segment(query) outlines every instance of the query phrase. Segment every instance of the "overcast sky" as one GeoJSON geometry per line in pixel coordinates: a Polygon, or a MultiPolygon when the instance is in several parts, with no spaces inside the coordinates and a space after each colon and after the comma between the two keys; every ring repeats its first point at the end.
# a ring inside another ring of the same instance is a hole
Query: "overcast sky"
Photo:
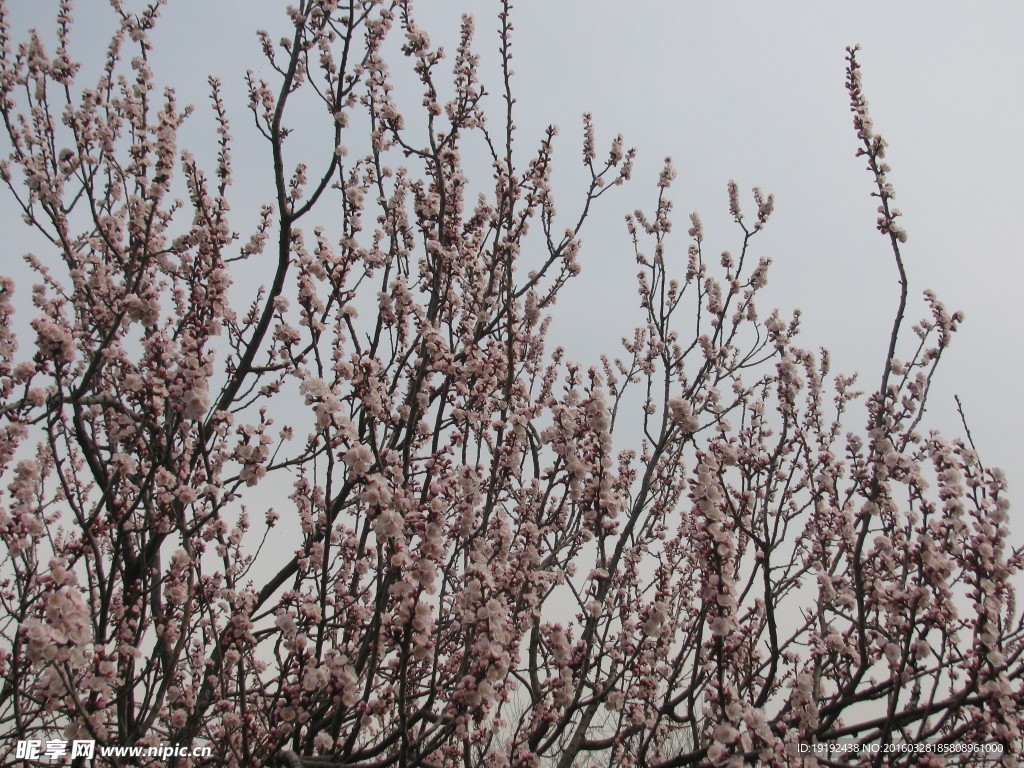
{"type": "MultiPolygon", "coordinates": [[[[1024,416],[1017,400],[1024,369],[1021,245],[1016,232],[1022,206],[1024,94],[1024,4],[1017,2],[952,3],[948,2],[667,2],[652,0],[527,0],[514,7],[514,63],[522,146],[532,145],[549,122],[563,129],[557,147],[565,169],[579,166],[580,113],[593,112],[600,146],[619,133],[641,153],[632,185],[603,200],[594,228],[584,233],[583,276],[562,305],[557,334],[578,343],[578,358],[614,348],[636,315],[608,310],[632,304],[634,264],[622,214],[637,207],[650,208],[661,160],[671,154],[679,174],[674,189],[679,260],[684,261],[686,213],[701,211],[710,252],[737,246],[726,214],[726,181],[734,178],[745,192],[756,185],[776,195],[776,215],[755,248],[775,261],[764,304],[804,311],[805,346],[828,346],[838,371],[862,370],[866,384],[877,382],[898,290],[888,243],[875,232],[871,180],[854,154],[857,147],[843,85],[845,45],[860,43],[864,80],[877,130],[889,140],[892,179],[910,238],[905,250],[913,300],[907,319],[924,316],[921,291],[932,287],[949,307],[963,310],[968,318],[950,351],[931,401],[930,423],[959,435],[952,393],[962,395],[975,437],[987,461],[1004,467],[1016,491],[1024,487],[1020,445],[1024,416]]],[[[185,99],[203,104],[207,74],[218,74],[232,95],[237,139],[247,141],[242,75],[262,64],[253,32],[258,27],[280,32],[285,4],[266,0],[171,0],[157,29],[154,65],[159,80],[177,83],[185,99]]],[[[491,66],[495,63],[496,3],[431,0],[418,3],[421,26],[453,51],[462,11],[477,16],[477,48],[491,66]]],[[[76,51],[105,49],[112,16],[102,0],[79,1],[76,51]]],[[[12,0],[14,26],[51,26],[56,0],[12,0]]],[[[566,170],[563,201],[572,208],[574,170],[566,170]]],[[[206,131],[213,121],[202,111],[193,118],[195,130],[206,131]]],[[[9,203],[3,203],[3,223],[12,221],[9,203]]]]}

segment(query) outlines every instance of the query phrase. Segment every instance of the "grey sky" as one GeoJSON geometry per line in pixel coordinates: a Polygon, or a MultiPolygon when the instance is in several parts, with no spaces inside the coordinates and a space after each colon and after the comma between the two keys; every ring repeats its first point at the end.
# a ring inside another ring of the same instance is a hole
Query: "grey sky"
{"type": "MultiPolygon", "coordinates": [[[[792,1],[784,4],[583,0],[529,0],[514,7],[514,61],[522,150],[532,147],[546,123],[558,123],[563,207],[572,208],[573,174],[578,173],[582,111],[594,113],[600,150],[619,131],[640,153],[633,184],[606,198],[584,239],[583,276],[562,305],[556,332],[584,361],[614,347],[632,321],[634,263],[622,216],[637,207],[651,208],[661,160],[671,154],[680,174],[673,188],[678,259],[684,262],[686,214],[701,211],[710,252],[735,247],[736,236],[726,217],[726,182],[734,177],[746,194],[756,185],[776,195],[776,214],[755,248],[775,260],[761,314],[774,306],[804,310],[804,345],[829,347],[837,371],[861,370],[865,388],[877,380],[897,291],[890,251],[875,230],[871,181],[858,158],[843,84],[844,46],[859,42],[866,87],[877,130],[890,141],[891,176],[910,238],[906,250],[913,300],[907,319],[925,316],[920,291],[932,287],[946,304],[967,314],[932,396],[929,424],[959,435],[952,394],[960,392],[984,458],[1005,468],[1014,490],[1024,487],[1019,441],[1024,419],[1016,400],[1024,371],[1021,245],[1014,232],[1022,205],[1024,50],[1017,39],[1024,24],[1022,3],[870,2],[851,4],[792,1]]],[[[206,74],[220,75],[230,96],[236,140],[252,140],[241,87],[244,71],[262,64],[252,31],[262,26],[279,38],[285,3],[262,0],[170,0],[156,35],[156,76],[181,86],[182,99],[204,105],[206,74]]],[[[493,66],[497,4],[483,1],[429,0],[418,4],[421,26],[452,51],[463,10],[477,16],[477,48],[493,66]]],[[[111,15],[105,2],[79,2],[77,50],[94,41],[97,55],[105,47],[111,15]]],[[[13,0],[11,7],[15,27],[52,27],[55,0],[13,0]]],[[[189,130],[209,137],[213,119],[201,108],[189,130]]],[[[251,216],[243,189],[234,206],[240,216],[251,216]]],[[[0,210],[6,230],[13,215],[7,202],[0,210]]]]}

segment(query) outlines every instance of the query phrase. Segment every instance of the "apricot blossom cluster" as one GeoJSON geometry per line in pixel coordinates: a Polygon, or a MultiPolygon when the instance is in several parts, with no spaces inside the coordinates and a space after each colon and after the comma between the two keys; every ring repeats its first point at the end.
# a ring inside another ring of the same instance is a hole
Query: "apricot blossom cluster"
{"type": "MultiPolygon", "coordinates": [[[[0,105],[7,148],[0,175],[43,250],[28,259],[34,286],[0,278],[0,758],[10,761],[19,738],[89,738],[105,745],[209,745],[212,758],[171,757],[172,766],[680,766],[819,766],[801,747],[823,741],[997,743],[1004,766],[1017,765],[1024,725],[1024,633],[1013,587],[1023,553],[1010,547],[1006,482],[968,443],[925,431],[924,407],[937,365],[961,319],[928,294],[929,317],[904,338],[907,286],[882,139],[873,131],[853,50],[847,80],[857,130],[903,285],[880,386],[862,402],[852,377],[831,375],[828,356],[798,347],[800,316],[758,310],[771,261],[752,252],[774,209],[774,198],[754,189],[755,215],[746,218],[739,184],[726,187],[738,246],[712,257],[700,215],[692,213],[684,259],[674,258],[670,161],[658,177],[653,212],[630,214],[642,321],[615,356],[585,367],[549,345],[547,315],[587,262],[582,233],[600,198],[632,177],[634,153],[617,137],[603,153],[590,115],[583,118],[583,192],[568,214],[557,212],[551,182],[557,130],[549,128],[529,152],[515,138],[510,2],[500,2],[496,91],[486,89],[469,17],[451,55],[416,24],[409,0],[299,0],[287,9],[282,35],[259,32],[264,64],[245,76],[249,109],[271,183],[251,209],[233,208],[233,127],[219,78],[210,78],[211,147],[180,148],[183,122],[198,119],[149,67],[162,1],[135,12],[112,0],[118,24],[93,85],[71,55],[72,1],[61,0],[54,45],[42,32],[16,44],[6,3],[0,0],[0,105]]],[[[885,765],[922,765],[920,755],[887,754],[885,765]]],[[[972,754],[957,754],[946,765],[974,765],[972,754]]],[[[859,764],[883,764],[866,750],[859,764]]]]}

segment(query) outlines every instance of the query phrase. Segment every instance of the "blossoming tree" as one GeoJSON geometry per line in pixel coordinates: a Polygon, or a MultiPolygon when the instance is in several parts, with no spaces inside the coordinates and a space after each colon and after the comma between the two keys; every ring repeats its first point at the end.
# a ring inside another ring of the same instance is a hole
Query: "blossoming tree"
{"type": "Polygon", "coordinates": [[[270,187],[250,233],[231,228],[232,138],[220,80],[209,79],[219,151],[205,163],[178,145],[188,113],[150,71],[150,36],[161,2],[135,13],[113,0],[120,22],[93,85],[70,55],[71,0],[61,0],[52,53],[39,33],[16,43],[0,1],[0,102],[9,153],[0,170],[15,205],[46,246],[28,258],[36,285],[0,285],[0,558],[0,755],[10,763],[16,739],[91,738],[99,745],[209,745],[213,757],[170,757],[173,766],[601,766],[1014,765],[1021,748],[1024,634],[1011,583],[1022,556],[1007,545],[1007,495],[1001,474],[984,466],[973,446],[924,430],[922,417],[933,373],[960,319],[928,294],[929,318],[907,329],[908,290],[883,141],[872,129],[854,50],[849,51],[847,81],[860,150],[877,187],[878,227],[892,251],[902,288],[881,374],[865,395],[797,341],[799,316],[762,315],[755,305],[770,265],[751,250],[774,202],[755,188],[751,215],[730,182],[729,205],[741,246],[711,259],[699,216],[692,214],[687,257],[673,256],[669,164],[659,178],[653,212],[630,215],[644,321],[619,352],[588,368],[545,346],[549,312],[578,269],[581,232],[599,197],[630,177],[633,155],[619,140],[600,153],[587,117],[582,153],[590,187],[568,212],[556,213],[551,185],[553,128],[527,153],[514,140],[509,3],[500,5],[499,78],[494,97],[481,85],[470,18],[450,63],[415,23],[409,1],[299,0],[280,43],[260,32],[269,80],[248,74],[249,117],[263,136],[270,187]],[[395,36],[423,97],[408,124],[385,57],[395,36]],[[846,741],[862,751],[812,752],[810,746],[846,741]]]}

